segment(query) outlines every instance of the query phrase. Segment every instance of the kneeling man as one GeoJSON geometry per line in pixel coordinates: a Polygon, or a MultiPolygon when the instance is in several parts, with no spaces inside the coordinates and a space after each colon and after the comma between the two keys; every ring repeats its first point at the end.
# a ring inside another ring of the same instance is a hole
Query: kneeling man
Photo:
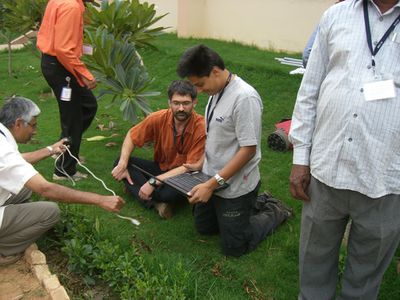
{"type": "Polygon", "coordinates": [[[179,80],[171,83],[168,90],[169,104],[169,109],[164,109],[153,113],[129,131],[124,141],[118,163],[112,171],[112,174],[116,180],[124,180],[127,190],[131,193],[147,208],[155,207],[161,217],[167,219],[172,217],[172,204],[181,201],[187,201],[186,197],[180,194],[175,190],[148,176],[132,166],[134,164],[162,180],[171,176],[181,174],[189,170],[182,165],[195,163],[203,156],[205,143],[205,133],[204,118],[194,111],[197,101],[197,90],[189,81],[179,80]],[[135,157],[130,157],[135,147],[140,147],[149,142],[154,143],[154,157],[152,161],[135,157]]]}

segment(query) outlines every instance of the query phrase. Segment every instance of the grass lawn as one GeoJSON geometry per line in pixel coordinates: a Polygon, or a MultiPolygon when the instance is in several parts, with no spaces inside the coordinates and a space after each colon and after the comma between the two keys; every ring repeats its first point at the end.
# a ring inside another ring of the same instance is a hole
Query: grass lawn
{"type": "MultiPolygon", "coordinates": [[[[289,221],[265,241],[253,252],[238,259],[221,256],[218,237],[204,237],[195,232],[189,205],[180,207],[173,218],[167,221],[161,220],[155,212],[145,210],[135,202],[132,197],[124,196],[127,203],[122,213],[139,219],[143,224],[138,228],[97,208],[76,206],[90,217],[99,216],[101,233],[107,238],[124,247],[129,247],[133,243],[141,248],[141,253],[145,260],[154,265],[162,264],[164,272],[168,273],[169,268],[180,263],[190,274],[186,290],[188,299],[296,299],[298,291],[298,246],[300,223],[301,203],[291,198],[288,187],[288,181],[291,165],[291,152],[283,153],[273,152],[267,147],[266,138],[274,129],[274,124],[281,119],[290,117],[301,80],[301,75],[292,76],[287,73],[293,68],[281,65],[274,60],[275,56],[283,57],[285,53],[273,53],[234,43],[221,42],[213,40],[179,39],[169,34],[160,37],[157,42],[158,51],[148,50],[140,52],[149,72],[155,79],[151,89],[162,92],[160,96],[149,99],[153,110],[167,107],[167,96],[166,89],[171,81],[177,79],[176,66],[180,56],[186,48],[198,43],[204,43],[219,52],[225,61],[227,68],[244,79],[258,90],[264,102],[263,124],[262,159],[260,167],[262,179],[262,190],[267,189],[295,209],[296,217],[289,221]]],[[[60,132],[58,110],[55,100],[41,74],[39,58],[26,49],[13,54],[14,78],[7,78],[7,56],[5,52],[0,53],[0,104],[6,96],[14,94],[22,95],[32,99],[40,106],[42,113],[39,119],[38,133],[33,144],[20,146],[22,151],[26,151],[51,144],[57,140],[60,132]]],[[[112,189],[122,195],[122,185],[114,181],[110,173],[114,161],[118,155],[126,132],[133,125],[122,120],[118,107],[106,107],[109,102],[106,98],[99,102],[100,107],[93,125],[85,134],[84,138],[99,135],[108,136],[115,132],[119,135],[106,140],[94,142],[83,141],[80,152],[86,159],[86,165],[112,189]],[[100,131],[98,124],[108,126],[111,121],[114,125],[111,130],[100,131]],[[114,142],[117,146],[105,146],[110,142],[114,142]]],[[[380,299],[400,299],[400,277],[393,262],[386,274],[381,288],[380,299]]],[[[97,181],[91,179],[76,184],[78,189],[93,191],[108,194],[97,181]]],[[[37,164],[37,169],[50,181],[53,170],[52,160],[48,159],[37,164]]],[[[203,115],[207,98],[202,94],[196,110],[203,115]]],[[[135,151],[135,154],[150,158],[153,152],[148,148],[135,151]]]]}

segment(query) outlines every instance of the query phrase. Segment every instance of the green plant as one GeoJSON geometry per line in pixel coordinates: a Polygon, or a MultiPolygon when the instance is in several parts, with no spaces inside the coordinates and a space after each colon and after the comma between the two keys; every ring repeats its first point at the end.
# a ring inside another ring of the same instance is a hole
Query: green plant
{"type": "Polygon", "coordinates": [[[90,6],[87,7],[88,31],[94,31],[100,28],[105,28],[119,40],[126,39],[133,43],[137,47],[139,48],[147,46],[152,46],[152,43],[157,35],[167,28],[161,27],[149,28],[153,25],[167,14],[155,17],[156,11],[153,5],[146,2],[140,3],[139,0],[116,0],[114,1],[102,0],[100,10],[90,6]]]}
{"type": "Polygon", "coordinates": [[[171,270],[166,270],[157,260],[149,262],[144,260],[140,255],[139,250],[134,247],[123,249],[117,244],[111,242],[107,239],[102,240],[101,229],[101,224],[98,218],[94,222],[81,214],[72,210],[63,210],[63,216],[62,220],[56,227],[55,231],[61,241],[62,251],[68,258],[68,269],[73,272],[81,274],[85,282],[90,285],[95,284],[96,279],[100,279],[107,283],[114,292],[120,295],[121,299],[185,299],[185,285],[188,281],[190,272],[184,270],[182,263],[178,262],[171,270]],[[148,270],[156,270],[156,274],[148,270]]]}
{"type": "Polygon", "coordinates": [[[11,23],[9,22],[8,17],[10,13],[10,11],[6,6],[4,2],[0,3],[0,37],[4,40],[5,40],[7,44],[8,58],[8,75],[12,77],[12,59],[11,46],[11,42],[15,34],[12,29],[11,23]]]}
{"type": "Polygon", "coordinates": [[[22,34],[24,34],[30,30],[38,30],[41,21],[47,4],[48,0],[2,0],[3,4],[8,10],[7,17],[9,23],[13,25],[14,30],[22,34]]]}
{"type": "Polygon", "coordinates": [[[12,64],[11,41],[19,34],[25,35],[30,30],[37,30],[43,15],[47,1],[48,0],[3,0],[0,4],[0,36],[8,43],[8,72],[9,76],[12,76],[12,64]]]}
{"type": "Polygon", "coordinates": [[[152,92],[147,90],[152,81],[147,72],[133,44],[125,39],[119,41],[105,29],[99,28],[95,33],[87,32],[87,39],[94,48],[93,55],[88,58],[88,65],[92,70],[98,80],[104,84],[106,88],[100,91],[98,98],[100,98],[107,94],[112,96],[111,104],[118,103],[123,115],[123,120],[137,121],[138,109],[145,115],[152,112],[147,102],[146,97],[156,96],[160,94],[159,92],[152,92]]]}

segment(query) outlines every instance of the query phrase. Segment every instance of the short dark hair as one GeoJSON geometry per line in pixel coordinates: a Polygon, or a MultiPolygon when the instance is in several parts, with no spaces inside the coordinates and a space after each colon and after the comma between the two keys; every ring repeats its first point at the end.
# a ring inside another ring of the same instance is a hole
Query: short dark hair
{"type": "Polygon", "coordinates": [[[190,76],[202,77],[210,75],[213,67],[217,67],[224,71],[225,65],[221,57],[213,50],[202,44],[200,44],[187,49],[183,54],[180,59],[177,69],[177,74],[182,78],[190,76]]]}
{"type": "Polygon", "coordinates": [[[10,129],[14,126],[16,121],[18,118],[22,119],[25,123],[29,123],[33,117],[37,117],[40,113],[39,107],[31,100],[23,97],[17,96],[13,96],[8,98],[0,110],[0,121],[6,128],[10,129]]]}
{"type": "Polygon", "coordinates": [[[189,95],[191,97],[192,101],[197,98],[197,91],[195,87],[189,81],[185,80],[176,80],[171,83],[168,89],[168,94],[169,100],[171,100],[173,95],[176,94],[183,96],[189,95]]]}

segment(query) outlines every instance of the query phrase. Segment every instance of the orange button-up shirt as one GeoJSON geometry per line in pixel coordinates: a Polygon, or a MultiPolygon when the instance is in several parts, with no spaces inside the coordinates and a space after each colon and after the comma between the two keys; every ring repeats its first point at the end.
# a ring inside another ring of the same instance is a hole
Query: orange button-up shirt
{"type": "Polygon", "coordinates": [[[173,112],[169,109],[164,109],[151,114],[145,119],[130,130],[130,136],[134,145],[142,148],[145,143],[154,142],[154,161],[158,163],[161,170],[166,171],[182,165],[184,163],[194,163],[198,161],[204,153],[205,143],[205,126],[204,117],[194,112],[189,120],[184,133],[174,136],[173,112]]]}
{"type": "Polygon", "coordinates": [[[81,0],[50,0],[47,5],[43,19],[37,37],[37,48],[43,53],[56,57],[59,62],[75,77],[80,85],[84,86],[82,79],[84,77],[89,80],[95,79],[80,59],[82,55],[83,43],[83,14],[86,8],[81,0]]]}

